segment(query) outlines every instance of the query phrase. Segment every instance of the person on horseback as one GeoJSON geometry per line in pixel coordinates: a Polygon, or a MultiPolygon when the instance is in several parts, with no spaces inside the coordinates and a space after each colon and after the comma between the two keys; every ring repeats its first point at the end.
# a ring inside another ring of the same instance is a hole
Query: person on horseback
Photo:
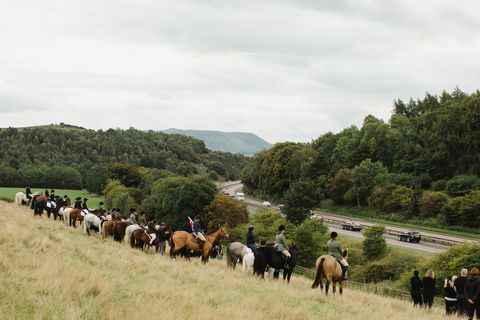
{"type": "Polygon", "coordinates": [[[156,228],[155,221],[153,217],[150,217],[147,226],[147,231],[146,229],[147,234],[150,236],[150,244],[151,246],[156,238],[156,228]]]}
{"type": "Polygon", "coordinates": [[[77,197],[75,202],[74,204],[74,208],[77,209],[82,210],[82,202],[81,197],[77,197]]]}
{"type": "Polygon", "coordinates": [[[342,280],[346,280],[346,274],[349,266],[347,262],[343,256],[342,255],[343,252],[341,248],[340,242],[336,239],[338,235],[335,231],[330,234],[330,239],[327,244],[329,255],[333,256],[338,261],[341,266],[342,270],[342,280]]]}
{"type": "Polygon", "coordinates": [[[49,198],[50,195],[48,190],[48,186],[46,186],[44,192],[45,197],[49,198]]]}
{"type": "Polygon", "coordinates": [[[85,215],[89,213],[88,205],[87,204],[88,198],[84,198],[83,200],[82,207],[82,211],[85,215]]]}
{"type": "Polygon", "coordinates": [[[193,233],[195,237],[199,240],[201,246],[207,240],[202,232],[202,230],[200,222],[200,217],[197,215],[194,220],[193,229],[193,233]]]}
{"type": "Polygon", "coordinates": [[[135,209],[136,208],[132,208],[130,209],[130,213],[129,222],[132,224],[137,224],[138,226],[137,217],[137,213],[135,209]]]}
{"type": "Polygon", "coordinates": [[[253,253],[255,252],[257,248],[254,235],[253,233],[254,227],[255,226],[251,225],[248,227],[248,231],[246,235],[246,246],[251,249],[253,253]]]}
{"type": "Polygon", "coordinates": [[[115,220],[115,218],[116,208],[112,208],[110,212],[106,217],[106,220],[110,221],[115,220]]]}
{"type": "Polygon", "coordinates": [[[285,269],[289,269],[288,261],[291,256],[288,247],[286,238],[284,234],[285,230],[285,226],[284,225],[280,225],[276,236],[275,239],[275,245],[278,251],[282,253],[284,256],[285,265],[285,269]]]}
{"type": "Polygon", "coordinates": [[[56,200],[55,191],[53,188],[50,193],[49,199],[50,201],[54,201],[56,200]]]}
{"type": "Polygon", "coordinates": [[[145,215],[146,215],[144,211],[141,211],[140,214],[139,221],[138,221],[140,226],[144,227],[147,226],[147,223],[145,215]]]}
{"type": "Polygon", "coordinates": [[[32,198],[32,192],[29,184],[28,186],[27,184],[25,192],[27,199],[31,200],[32,198]]]}
{"type": "Polygon", "coordinates": [[[65,207],[69,207],[71,203],[71,201],[69,197],[67,196],[69,195],[64,195],[63,200],[63,204],[65,207]]]}

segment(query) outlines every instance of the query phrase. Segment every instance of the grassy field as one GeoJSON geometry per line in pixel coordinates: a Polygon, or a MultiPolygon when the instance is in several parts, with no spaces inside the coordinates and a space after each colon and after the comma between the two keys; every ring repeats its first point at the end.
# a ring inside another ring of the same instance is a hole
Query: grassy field
{"type": "Polygon", "coordinates": [[[80,229],[69,228],[59,222],[44,218],[33,219],[27,209],[0,200],[0,223],[3,227],[0,237],[0,314],[3,319],[191,319],[199,320],[206,319],[306,319],[378,319],[402,320],[419,319],[445,319],[441,307],[429,311],[413,309],[408,302],[347,289],[343,296],[324,296],[317,290],[310,290],[311,281],[295,275],[291,284],[258,279],[227,270],[223,261],[211,261],[205,266],[196,261],[186,262],[182,260],[172,261],[168,258],[133,250],[109,240],[101,240],[98,235],[87,236],[82,234],[80,229]]]}
{"type": "MultiPolygon", "coordinates": [[[[87,205],[88,203],[89,208],[97,208],[100,201],[104,200],[101,196],[87,192],[86,190],[77,190],[59,189],[55,189],[55,194],[61,196],[67,195],[74,201],[76,197],[88,198],[87,205]]],[[[14,201],[15,194],[20,191],[25,192],[25,189],[19,188],[4,187],[0,187],[0,199],[7,201],[14,201]]],[[[43,193],[44,189],[38,189],[32,188],[32,192],[36,192],[43,193]]]]}

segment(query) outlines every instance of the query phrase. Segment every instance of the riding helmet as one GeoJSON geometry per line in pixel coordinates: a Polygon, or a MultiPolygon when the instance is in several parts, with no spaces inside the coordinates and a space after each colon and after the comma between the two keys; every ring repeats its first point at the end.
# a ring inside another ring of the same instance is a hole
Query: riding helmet
{"type": "Polygon", "coordinates": [[[278,231],[284,231],[285,230],[285,226],[284,225],[280,225],[278,229],[278,231]]]}
{"type": "Polygon", "coordinates": [[[330,236],[332,239],[337,237],[338,236],[337,232],[333,231],[330,236]]]}
{"type": "Polygon", "coordinates": [[[251,224],[248,228],[248,230],[252,231],[253,229],[254,231],[254,226],[252,225],[251,224]]]}

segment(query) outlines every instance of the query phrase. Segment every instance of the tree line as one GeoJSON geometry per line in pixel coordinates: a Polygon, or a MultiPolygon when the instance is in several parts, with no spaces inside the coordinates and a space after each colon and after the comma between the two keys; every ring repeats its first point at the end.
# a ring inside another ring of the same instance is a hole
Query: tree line
{"type": "Polygon", "coordinates": [[[478,227],[480,213],[480,191],[475,191],[479,188],[480,158],[480,91],[467,95],[457,88],[451,93],[444,92],[438,96],[427,94],[423,99],[406,101],[395,100],[391,118],[387,123],[370,115],[365,117],[362,127],[351,126],[336,134],[329,132],[308,143],[280,143],[268,150],[257,154],[250,160],[242,171],[241,178],[249,192],[277,200],[285,204],[285,211],[291,220],[298,223],[307,217],[309,209],[328,203],[356,206],[369,209],[375,214],[401,220],[410,219],[430,220],[436,224],[478,227]]]}
{"type": "Polygon", "coordinates": [[[206,148],[204,142],[190,137],[153,131],[142,131],[131,128],[127,130],[116,129],[100,130],[91,130],[63,124],[39,127],[0,129],[0,181],[3,186],[15,186],[22,187],[29,184],[35,187],[52,186],[59,188],[80,188],[89,186],[89,182],[97,173],[104,174],[112,163],[122,163],[142,168],[154,168],[169,171],[179,175],[187,176],[197,174],[207,174],[214,179],[226,179],[233,180],[238,178],[242,165],[248,160],[243,155],[212,151],[206,148]]]}

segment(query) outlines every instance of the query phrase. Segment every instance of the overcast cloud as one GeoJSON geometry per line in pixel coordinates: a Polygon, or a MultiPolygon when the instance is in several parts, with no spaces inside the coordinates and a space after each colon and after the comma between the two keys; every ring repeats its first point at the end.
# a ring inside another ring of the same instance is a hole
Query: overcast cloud
{"type": "Polygon", "coordinates": [[[63,122],[96,129],[111,127],[149,129],[179,128],[253,132],[270,141],[309,141],[328,131],[336,132],[352,124],[360,126],[365,116],[369,114],[388,120],[394,99],[421,98],[427,92],[435,94],[458,87],[469,93],[479,88],[480,80],[480,3],[476,1],[369,1],[275,0],[255,1],[201,0],[197,1],[175,0],[112,0],[54,1],[0,0],[0,127],[34,125],[63,122]]]}

